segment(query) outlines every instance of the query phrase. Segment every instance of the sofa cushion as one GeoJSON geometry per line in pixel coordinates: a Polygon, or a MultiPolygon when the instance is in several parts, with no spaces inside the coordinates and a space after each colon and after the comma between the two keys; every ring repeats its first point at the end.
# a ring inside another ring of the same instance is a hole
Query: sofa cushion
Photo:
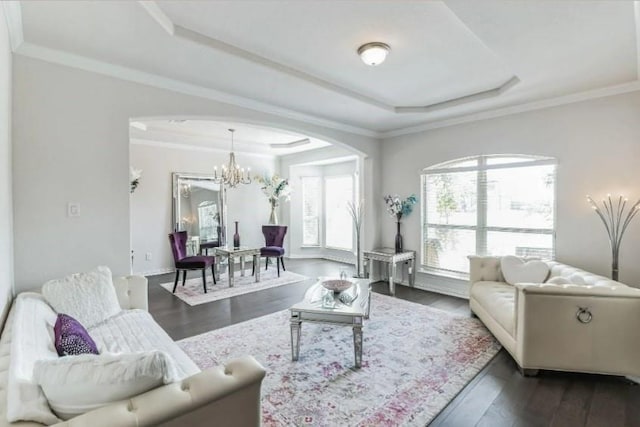
{"type": "Polygon", "coordinates": [[[501,260],[501,269],[506,282],[512,285],[519,283],[543,283],[549,274],[549,268],[547,264],[538,260],[525,260],[519,257],[513,256],[504,256],[501,260]]]}
{"type": "Polygon", "coordinates": [[[480,281],[473,284],[470,291],[471,297],[477,301],[494,319],[501,326],[513,337],[515,337],[515,288],[504,282],[480,281]]]}
{"type": "Polygon", "coordinates": [[[54,344],[59,356],[64,356],[84,354],[99,354],[95,343],[86,330],[77,320],[65,314],[58,314],[57,320],[54,329],[54,344]]]}
{"type": "Polygon", "coordinates": [[[559,285],[572,284],[571,280],[562,276],[558,276],[550,278],[545,282],[547,283],[559,285]]]}
{"type": "Polygon", "coordinates": [[[31,293],[23,293],[17,296],[12,311],[12,320],[9,374],[7,386],[7,419],[11,422],[22,420],[36,421],[45,424],[53,424],[60,420],[51,412],[44,395],[33,377],[33,369],[37,360],[54,360],[59,358],[53,344],[53,328],[57,316],[53,310],[39,294],[31,293]]]}
{"type": "Polygon", "coordinates": [[[105,322],[87,329],[98,346],[100,353],[131,353],[158,350],[166,353],[171,357],[175,365],[177,379],[180,380],[200,372],[199,368],[195,364],[154,320],[148,312],[141,310],[125,310],[105,322]]]}
{"type": "Polygon", "coordinates": [[[43,296],[56,312],[68,314],[79,321],[83,325],[88,328],[99,323],[121,311],[113,284],[111,271],[106,267],[98,267],[90,272],[73,274],[61,279],[49,281],[43,285],[42,290],[43,296]]]}
{"type": "Polygon", "coordinates": [[[34,379],[42,388],[51,408],[60,418],[65,420],[111,403],[132,397],[161,385],[175,381],[175,369],[171,358],[163,352],[154,351],[140,353],[69,356],[52,360],[37,361],[34,368],[34,379]]]}

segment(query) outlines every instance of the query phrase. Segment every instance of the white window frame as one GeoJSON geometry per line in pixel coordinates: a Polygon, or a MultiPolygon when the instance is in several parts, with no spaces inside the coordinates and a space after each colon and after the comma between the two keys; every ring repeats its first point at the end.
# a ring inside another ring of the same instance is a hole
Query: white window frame
{"type": "Polygon", "coordinates": [[[326,226],[327,220],[327,215],[326,192],[327,186],[326,184],[327,180],[334,178],[350,178],[352,187],[352,198],[351,202],[353,203],[355,199],[356,195],[356,183],[355,178],[353,174],[342,174],[338,175],[330,175],[324,176],[323,183],[322,195],[323,201],[323,212],[324,226],[323,241],[325,249],[353,252],[354,246],[354,236],[353,227],[352,225],[351,247],[347,248],[333,246],[327,245],[327,235],[326,235],[328,227],[326,226]]]}
{"type": "Polygon", "coordinates": [[[305,248],[318,248],[322,247],[323,228],[324,190],[324,184],[322,176],[317,175],[301,176],[302,198],[302,243],[301,247],[305,248]],[[304,209],[306,196],[305,193],[305,188],[304,181],[307,179],[317,179],[318,181],[319,192],[317,201],[318,205],[317,219],[318,223],[317,240],[316,244],[304,243],[304,226],[306,217],[304,209]]]}
{"type": "Polygon", "coordinates": [[[552,245],[551,249],[552,259],[555,258],[556,241],[557,209],[557,162],[554,158],[517,154],[499,154],[497,155],[481,155],[457,159],[425,168],[421,176],[421,230],[420,259],[420,272],[463,279],[469,278],[467,273],[441,268],[436,268],[426,265],[425,260],[427,252],[426,245],[428,228],[435,228],[465,230],[474,231],[476,236],[476,255],[486,255],[487,235],[491,231],[542,234],[552,235],[552,245]],[[486,204],[481,208],[481,200],[487,201],[486,186],[486,171],[496,169],[523,167],[541,166],[544,165],[554,165],[554,199],[552,228],[530,228],[508,227],[487,226],[486,204]],[[478,175],[477,180],[477,214],[476,225],[427,224],[425,220],[427,215],[426,183],[428,175],[447,173],[464,172],[471,172],[476,171],[478,175]],[[491,165],[487,165],[487,159],[503,157],[523,158],[527,161],[491,165]],[[447,164],[461,163],[470,160],[477,160],[479,164],[475,166],[457,167],[446,167],[447,164]]]}

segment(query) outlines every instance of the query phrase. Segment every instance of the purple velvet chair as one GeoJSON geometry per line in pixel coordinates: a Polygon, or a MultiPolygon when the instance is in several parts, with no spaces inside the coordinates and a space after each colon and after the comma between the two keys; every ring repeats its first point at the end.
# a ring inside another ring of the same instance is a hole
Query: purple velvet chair
{"type": "Polygon", "coordinates": [[[186,246],[187,238],[187,231],[180,231],[169,234],[169,238],[174,259],[176,271],[176,275],[173,290],[174,294],[177,287],[180,271],[183,271],[182,285],[185,285],[187,270],[202,270],[202,275],[204,291],[207,294],[206,281],[206,268],[211,267],[213,279],[213,283],[216,284],[215,271],[215,257],[211,256],[187,256],[186,246]]]}
{"type": "MultiPolygon", "coordinates": [[[[268,269],[269,258],[276,258],[278,277],[280,276],[280,263],[282,266],[283,270],[286,270],[283,260],[283,255],[286,253],[283,247],[283,243],[287,230],[288,226],[270,225],[262,225],[262,231],[265,238],[265,247],[261,247],[261,257],[266,257],[265,269],[268,269]]],[[[255,265],[254,267],[254,273],[255,271],[255,265]]]]}

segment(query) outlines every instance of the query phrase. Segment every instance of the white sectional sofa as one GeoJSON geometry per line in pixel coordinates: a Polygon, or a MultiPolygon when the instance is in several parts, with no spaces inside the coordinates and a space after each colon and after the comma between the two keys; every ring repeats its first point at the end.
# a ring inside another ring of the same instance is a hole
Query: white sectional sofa
{"type": "MultiPolygon", "coordinates": [[[[117,353],[127,347],[134,351],[147,351],[149,346],[159,347],[173,358],[179,368],[191,375],[181,381],[160,386],[131,398],[107,405],[59,423],[55,426],[88,426],[92,427],[111,426],[192,426],[205,425],[228,426],[259,426],[261,421],[260,388],[266,371],[250,356],[231,361],[227,365],[200,371],[189,358],[153,320],[147,311],[147,280],[143,277],[132,276],[113,280],[119,303],[123,310],[116,320],[108,322],[90,331],[97,344],[117,353]],[[145,336],[133,336],[143,330],[145,336]],[[124,327],[128,332],[118,336],[124,327]]],[[[0,337],[0,427],[11,426],[33,427],[43,425],[36,422],[20,422],[8,423],[7,418],[7,386],[12,355],[11,330],[16,327],[15,301],[0,337]]]]}
{"type": "Polygon", "coordinates": [[[525,375],[535,375],[539,369],[596,373],[636,377],[640,376],[640,290],[573,267],[555,262],[547,262],[550,271],[548,280],[559,276],[567,279],[572,284],[532,283],[517,283],[513,286],[507,283],[502,275],[500,257],[470,256],[470,309],[487,327],[513,357],[525,375]]]}

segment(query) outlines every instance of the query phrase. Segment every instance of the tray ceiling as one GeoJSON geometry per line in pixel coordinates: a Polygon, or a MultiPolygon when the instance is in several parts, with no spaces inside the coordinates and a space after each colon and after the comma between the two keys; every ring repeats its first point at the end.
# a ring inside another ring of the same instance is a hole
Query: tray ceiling
{"type": "Polygon", "coordinates": [[[38,47],[79,56],[259,102],[264,105],[374,132],[385,132],[636,81],[638,74],[637,36],[634,2],[445,1],[271,1],[50,2],[46,1],[20,2],[24,42],[15,52],[37,57],[38,47]],[[373,41],[385,42],[392,47],[386,62],[377,67],[367,67],[355,53],[359,45],[373,41]]]}

